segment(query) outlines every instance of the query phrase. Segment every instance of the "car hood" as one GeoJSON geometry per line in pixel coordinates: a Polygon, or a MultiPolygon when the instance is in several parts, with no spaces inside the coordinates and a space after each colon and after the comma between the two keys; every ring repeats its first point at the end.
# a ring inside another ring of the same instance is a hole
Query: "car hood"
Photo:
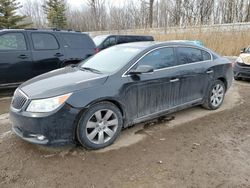
{"type": "Polygon", "coordinates": [[[240,54],[240,58],[242,59],[245,64],[250,65],[250,54],[246,53],[242,53],[244,54],[240,54]]]}
{"type": "Polygon", "coordinates": [[[31,99],[52,97],[68,93],[82,89],[93,87],[104,84],[108,77],[108,75],[94,73],[89,71],[85,71],[81,70],[77,67],[69,67],[71,66],[60,69],[58,69],[36,77],[22,84],[19,88],[31,99]]]}

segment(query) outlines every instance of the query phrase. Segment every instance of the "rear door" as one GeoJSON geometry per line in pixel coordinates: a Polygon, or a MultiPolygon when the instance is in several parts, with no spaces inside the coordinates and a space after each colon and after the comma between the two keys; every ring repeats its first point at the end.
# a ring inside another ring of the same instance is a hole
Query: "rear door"
{"type": "Polygon", "coordinates": [[[32,77],[32,59],[30,50],[28,45],[26,41],[26,35],[25,31],[14,31],[12,32],[1,32],[0,37],[0,84],[11,84],[23,82],[32,77]]]}
{"type": "Polygon", "coordinates": [[[213,78],[212,73],[213,75],[213,70],[209,70],[212,65],[212,57],[210,53],[205,51],[204,50],[192,47],[178,47],[177,50],[177,54],[178,60],[179,70],[181,73],[180,81],[181,83],[180,92],[180,96],[181,104],[190,103],[188,102],[197,101],[203,99],[210,80],[211,79],[213,78]]]}
{"type": "Polygon", "coordinates": [[[51,32],[36,32],[28,31],[29,37],[31,42],[33,59],[34,63],[33,64],[33,69],[34,75],[39,75],[50,71],[55,69],[60,68],[64,60],[65,56],[62,46],[61,47],[57,38],[56,35],[51,32]]]}

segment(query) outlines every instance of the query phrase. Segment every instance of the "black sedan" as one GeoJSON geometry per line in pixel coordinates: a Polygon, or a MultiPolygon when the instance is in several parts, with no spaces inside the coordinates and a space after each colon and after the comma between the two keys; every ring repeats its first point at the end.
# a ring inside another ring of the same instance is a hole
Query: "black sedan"
{"type": "Polygon", "coordinates": [[[137,123],[145,121],[193,106],[202,105],[206,108],[213,110],[217,109],[222,105],[225,93],[231,85],[233,76],[232,65],[228,60],[203,47],[183,42],[143,42],[126,44],[115,46],[102,51],[96,55],[83,62],[78,66],[71,66],[53,71],[30,80],[21,85],[16,91],[12,101],[10,115],[14,132],[23,139],[33,143],[47,145],[56,145],[77,142],[90,149],[97,149],[105,147],[113,143],[122,129],[137,123]]]}

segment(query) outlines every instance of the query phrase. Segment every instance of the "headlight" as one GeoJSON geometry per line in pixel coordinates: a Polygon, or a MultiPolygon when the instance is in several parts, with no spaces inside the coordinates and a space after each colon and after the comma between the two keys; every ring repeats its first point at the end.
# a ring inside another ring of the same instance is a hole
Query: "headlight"
{"type": "Polygon", "coordinates": [[[42,99],[36,100],[32,100],[29,105],[26,111],[31,112],[37,112],[39,113],[50,112],[57,109],[58,108],[71,96],[71,92],[70,94],[63,95],[51,98],[42,99]]]}
{"type": "Polygon", "coordinates": [[[241,57],[239,57],[236,59],[236,63],[243,64],[244,64],[244,62],[241,57]]]}

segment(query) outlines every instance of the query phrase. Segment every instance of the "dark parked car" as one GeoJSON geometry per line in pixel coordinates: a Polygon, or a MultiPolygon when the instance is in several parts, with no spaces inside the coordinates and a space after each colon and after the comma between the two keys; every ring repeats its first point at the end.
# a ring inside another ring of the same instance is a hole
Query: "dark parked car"
{"type": "Polygon", "coordinates": [[[94,37],[94,39],[93,39],[95,43],[97,51],[100,51],[109,47],[119,44],[135,42],[150,41],[154,41],[154,38],[151,36],[146,36],[126,35],[101,35],[94,37]]]}
{"type": "Polygon", "coordinates": [[[33,143],[49,145],[70,143],[77,140],[86,148],[97,149],[110,145],[116,139],[122,128],[173,112],[197,105],[202,105],[208,109],[214,110],[220,107],[223,102],[225,93],[231,85],[233,77],[232,65],[228,60],[205,48],[180,42],[168,42],[162,43],[144,42],[119,45],[104,50],[77,66],[69,66],[34,78],[21,85],[15,92],[11,106],[10,116],[14,132],[23,139],[33,143]]]}
{"type": "Polygon", "coordinates": [[[79,63],[79,62],[95,53],[95,45],[92,39],[88,35],[79,32],[52,30],[44,30],[28,29],[26,30],[0,30],[0,88],[15,87],[21,83],[31,78],[49,71],[71,64],[79,63]]]}
{"type": "Polygon", "coordinates": [[[241,50],[241,54],[240,55],[236,60],[234,66],[234,76],[235,80],[239,80],[243,78],[244,79],[250,79],[250,46],[249,48],[245,48],[241,50]]]}

